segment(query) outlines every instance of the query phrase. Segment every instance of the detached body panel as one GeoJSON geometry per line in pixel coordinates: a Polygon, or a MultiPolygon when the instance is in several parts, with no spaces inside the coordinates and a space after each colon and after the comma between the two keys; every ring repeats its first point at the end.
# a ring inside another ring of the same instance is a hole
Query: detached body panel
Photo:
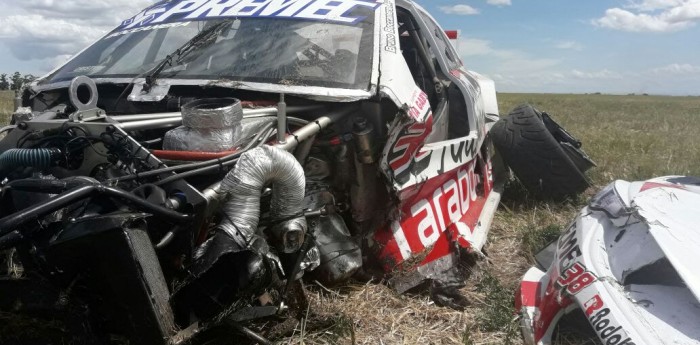
{"type": "Polygon", "coordinates": [[[643,182],[616,181],[598,194],[552,247],[555,254],[546,272],[539,268],[532,268],[522,280],[516,301],[525,339],[528,344],[551,344],[558,325],[574,315],[583,316],[597,336],[606,344],[700,344],[700,312],[698,294],[700,270],[695,253],[700,246],[700,233],[696,226],[700,212],[700,180],[680,177],[666,177],[643,182]]]}

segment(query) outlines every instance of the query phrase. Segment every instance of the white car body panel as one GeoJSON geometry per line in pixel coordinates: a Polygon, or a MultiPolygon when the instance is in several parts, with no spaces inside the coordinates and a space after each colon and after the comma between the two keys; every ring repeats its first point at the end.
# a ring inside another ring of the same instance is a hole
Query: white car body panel
{"type": "Polygon", "coordinates": [[[534,267],[523,278],[518,296],[519,308],[525,339],[528,344],[552,345],[553,332],[562,316],[575,310],[581,310],[598,336],[604,344],[648,345],[667,344],[700,344],[700,302],[698,295],[700,272],[695,254],[700,247],[700,232],[696,227],[700,214],[700,195],[696,180],[688,185],[689,178],[668,177],[648,181],[631,183],[620,181],[613,183],[595,197],[589,206],[583,209],[568,231],[558,240],[555,260],[546,273],[534,267]]]}

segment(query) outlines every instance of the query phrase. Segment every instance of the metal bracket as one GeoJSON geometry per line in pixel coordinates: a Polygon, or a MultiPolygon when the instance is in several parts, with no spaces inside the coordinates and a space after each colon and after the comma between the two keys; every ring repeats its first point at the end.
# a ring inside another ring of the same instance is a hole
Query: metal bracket
{"type": "Polygon", "coordinates": [[[103,120],[107,113],[103,110],[98,108],[94,108],[94,109],[78,111],[69,115],[69,122],[87,122],[97,120],[103,120]]]}

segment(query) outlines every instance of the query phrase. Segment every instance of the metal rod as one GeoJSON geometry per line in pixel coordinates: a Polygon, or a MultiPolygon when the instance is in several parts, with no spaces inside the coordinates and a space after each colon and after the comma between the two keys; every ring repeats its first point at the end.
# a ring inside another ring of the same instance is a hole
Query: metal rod
{"type": "Polygon", "coordinates": [[[277,108],[277,140],[279,144],[286,144],[287,120],[287,110],[284,93],[280,93],[280,101],[277,108]]]}
{"type": "Polygon", "coordinates": [[[171,117],[161,119],[149,120],[137,121],[124,123],[119,125],[124,131],[128,131],[141,130],[162,128],[171,127],[175,127],[181,125],[182,121],[182,117],[171,117]]]}
{"type": "Polygon", "coordinates": [[[227,320],[227,324],[231,327],[237,332],[251,340],[263,345],[273,345],[273,343],[255,332],[246,327],[243,326],[236,322],[231,320],[227,320]]]}
{"type": "Polygon", "coordinates": [[[277,144],[276,147],[281,148],[285,150],[290,151],[296,148],[298,144],[314,136],[335,122],[356,110],[353,106],[339,111],[329,113],[328,115],[320,117],[303,127],[293,132],[293,133],[284,144],[277,144]]]}
{"type": "MultiPolygon", "coordinates": [[[[126,201],[146,210],[151,213],[171,219],[178,222],[186,222],[192,219],[190,215],[180,213],[158,205],[149,202],[135,195],[119,189],[105,186],[100,184],[89,184],[82,186],[73,188],[46,201],[40,204],[17,212],[4,218],[0,219],[0,236],[6,235],[14,230],[18,227],[27,223],[38,219],[86,198],[94,194],[101,194],[126,201]]],[[[28,189],[47,187],[45,183],[41,183],[35,187],[30,184],[15,184],[10,188],[20,190],[25,188],[28,189]]],[[[72,184],[66,183],[66,188],[72,184]]],[[[57,186],[50,186],[53,188],[60,188],[57,186]]]]}
{"type": "Polygon", "coordinates": [[[272,116],[277,114],[277,108],[261,108],[259,109],[245,109],[243,110],[244,118],[246,117],[267,116],[272,116]]]}
{"type": "Polygon", "coordinates": [[[192,170],[200,168],[214,165],[218,165],[229,160],[234,159],[240,156],[240,153],[235,153],[228,156],[217,159],[195,163],[181,165],[164,168],[161,169],[148,171],[137,175],[131,175],[127,176],[119,177],[111,181],[121,182],[133,180],[139,178],[146,178],[156,176],[161,174],[177,172],[188,170],[192,170]]]}
{"type": "MultiPolygon", "coordinates": [[[[181,112],[168,112],[166,113],[140,114],[110,116],[111,119],[120,122],[126,122],[161,119],[172,118],[181,118],[182,116],[181,112]]],[[[275,107],[265,107],[267,108],[243,109],[244,118],[245,117],[276,116],[279,110],[275,107]]],[[[323,108],[324,106],[313,105],[311,106],[296,106],[287,108],[287,113],[296,113],[317,110],[323,108]]]]}
{"type": "Polygon", "coordinates": [[[419,32],[420,28],[416,26],[412,20],[408,20],[405,24],[407,25],[409,34],[413,40],[415,47],[428,70],[434,83],[439,84],[440,80],[437,76],[436,68],[428,54],[425,45],[421,39],[419,32]]]}
{"type": "MultiPolygon", "coordinates": [[[[250,118],[262,116],[273,116],[277,115],[278,108],[271,108],[249,109],[244,109],[244,118],[250,118]]],[[[286,113],[296,113],[312,111],[319,110],[326,107],[322,105],[310,105],[308,106],[296,106],[286,107],[286,113]]]]}
{"type": "Polygon", "coordinates": [[[169,113],[143,114],[127,115],[110,116],[110,118],[116,121],[121,122],[129,122],[136,121],[151,120],[167,118],[181,118],[181,112],[171,112],[169,113]]]}
{"type": "MultiPolygon", "coordinates": [[[[111,116],[111,120],[112,119],[119,122],[127,122],[138,121],[151,120],[171,118],[181,118],[182,116],[181,112],[169,112],[167,113],[141,114],[111,116]]],[[[274,116],[277,112],[277,108],[262,108],[258,109],[243,109],[244,116],[274,116]]]]}
{"type": "Polygon", "coordinates": [[[95,188],[91,186],[84,186],[76,188],[52,198],[45,202],[35,206],[22,210],[4,218],[0,219],[0,236],[3,236],[14,231],[17,227],[45,216],[65,207],[77,201],[89,197],[95,188]]]}
{"type": "MultiPolygon", "coordinates": [[[[221,162],[220,164],[208,166],[185,172],[165,178],[152,184],[159,186],[165,185],[169,183],[190,177],[210,173],[220,172],[222,168],[230,166],[236,164],[238,160],[231,160],[226,162],[221,162]]],[[[227,171],[222,171],[222,173],[229,172],[227,171]]]]}
{"type": "MultiPolygon", "coordinates": [[[[318,134],[322,130],[356,110],[354,107],[349,107],[339,111],[332,112],[326,116],[321,117],[294,132],[291,139],[284,144],[274,145],[277,147],[289,151],[294,150],[298,144],[318,134]]],[[[216,204],[221,197],[224,196],[221,192],[221,182],[218,182],[205,189],[202,193],[207,200],[209,205],[216,204]]]]}
{"type": "Polygon", "coordinates": [[[314,135],[307,140],[302,143],[295,151],[294,153],[295,157],[300,164],[304,165],[307,159],[314,144],[315,139],[316,135],[314,135]]]}

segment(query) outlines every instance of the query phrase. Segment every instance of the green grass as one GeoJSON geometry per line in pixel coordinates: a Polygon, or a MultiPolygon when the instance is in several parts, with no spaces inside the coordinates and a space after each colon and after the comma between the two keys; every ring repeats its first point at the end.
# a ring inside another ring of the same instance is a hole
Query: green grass
{"type": "Polygon", "coordinates": [[[556,223],[545,227],[525,229],[523,239],[523,253],[527,255],[532,260],[534,260],[535,255],[542,249],[549,244],[558,239],[562,231],[562,227],[556,223]]]}
{"type": "Polygon", "coordinates": [[[592,171],[591,175],[596,185],[601,186],[615,179],[627,179],[634,180],[647,179],[654,176],[675,174],[700,176],[700,140],[696,139],[700,125],[700,97],[624,96],[590,95],[546,95],[524,94],[500,94],[499,99],[502,116],[519,104],[529,103],[553,116],[555,120],[584,142],[584,150],[598,163],[599,168],[592,171]]]}
{"type": "Polygon", "coordinates": [[[485,296],[485,304],[489,306],[481,310],[477,316],[478,327],[481,332],[489,333],[498,332],[505,333],[501,341],[505,345],[512,345],[520,342],[519,336],[520,332],[519,325],[514,317],[514,286],[506,287],[495,277],[488,271],[485,271],[476,285],[476,291],[485,296]]]}
{"type": "Polygon", "coordinates": [[[0,126],[4,125],[9,122],[10,117],[14,109],[14,91],[0,91],[0,126]]]}

